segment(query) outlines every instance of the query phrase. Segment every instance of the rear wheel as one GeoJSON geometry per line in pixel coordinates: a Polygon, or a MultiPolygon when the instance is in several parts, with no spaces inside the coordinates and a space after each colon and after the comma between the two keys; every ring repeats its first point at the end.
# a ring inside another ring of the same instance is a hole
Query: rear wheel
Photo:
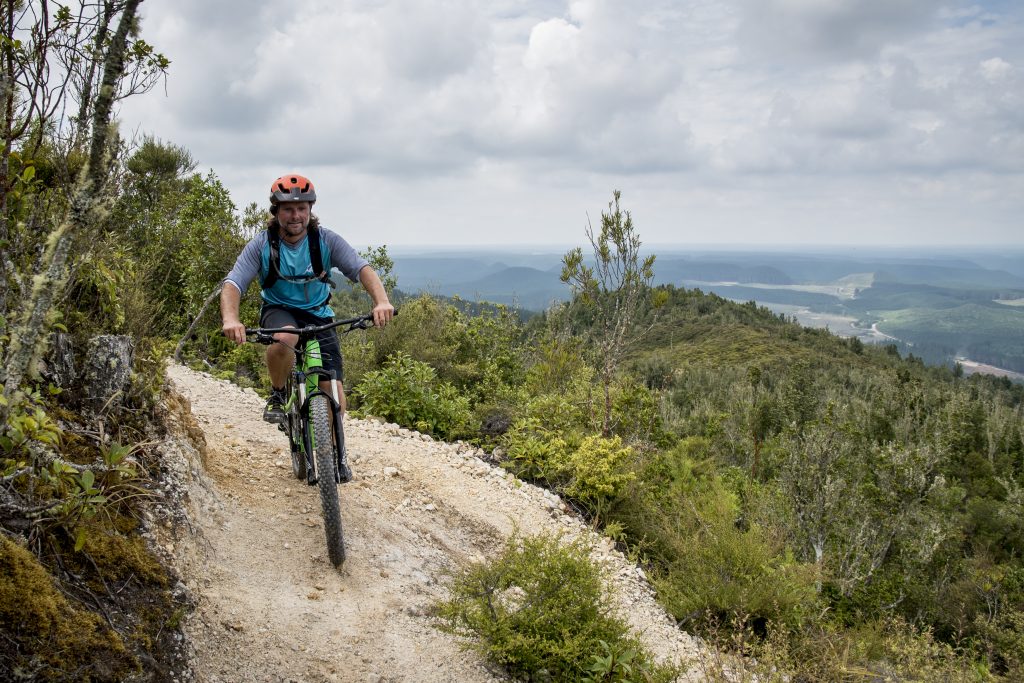
{"type": "Polygon", "coordinates": [[[337,458],[334,440],[332,436],[329,416],[330,412],[329,402],[326,396],[319,395],[311,398],[309,402],[309,410],[313,431],[314,451],[316,455],[317,476],[329,557],[333,565],[339,566],[344,562],[345,556],[338,490],[336,479],[337,458]]]}

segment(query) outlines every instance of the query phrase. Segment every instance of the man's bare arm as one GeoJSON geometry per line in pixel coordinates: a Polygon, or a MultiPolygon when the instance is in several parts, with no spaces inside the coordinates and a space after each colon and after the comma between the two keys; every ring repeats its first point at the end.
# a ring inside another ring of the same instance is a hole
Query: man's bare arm
{"type": "Polygon", "coordinates": [[[392,318],[394,314],[394,307],[390,302],[386,291],[378,275],[372,267],[364,266],[359,272],[359,278],[360,282],[370,296],[374,305],[373,310],[374,324],[379,327],[384,327],[392,318]]]}
{"type": "Polygon", "coordinates": [[[222,330],[225,336],[239,344],[246,343],[245,328],[239,318],[241,294],[235,285],[230,282],[224,282],[220,298],[220,303],[222,319],[222,330]]]}

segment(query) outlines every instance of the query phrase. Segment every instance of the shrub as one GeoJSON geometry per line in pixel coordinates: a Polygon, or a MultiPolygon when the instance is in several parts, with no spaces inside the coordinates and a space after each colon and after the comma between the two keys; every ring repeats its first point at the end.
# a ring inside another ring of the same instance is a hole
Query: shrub
{"type": "Polygon", "coordinates": [[[572,450],[560,433],[546,428],[538,418],[527,417],[517,421],[505,436],[505,443],[507,447],[507,460],[504,466],[522,478],[545,481],[552,483],[558,481],[560,473],[565,470],[567,461],[572,450]]]}
{"type": "Polygon", "coordinates": [[[522,411],[524,417],[535,420],[546,430],[563,433],[569,433],[587,431],[588,421],[586,406],[586,398],[569,394],[563,394],[552,393],[532,396],[528,397],[522,411]]]}
{"type": "Polygon", "coordinates": [[[668,445],[671,441],[671,436],[664,431],[658,397],[644,386],[635,382],[629,381],[616,386],[613,394],[612,423],[614,433],[620,435],[630,443],[638,445],[651,444],[662,446],[668,445]]]}
{"type": "Polygon", "coordinates": [[[405,353],[399,352],[390,358],[382,369],[367,373],[354,391],[360,400],[360,410],[417,430],[447,438],[453,438],[465,432],[472,416],[468,400],[449,384],[438,382],[434,371],[428,364],[413,359],[405,353]]]}
{"type": "Polygon", "coordinates": [[[445,630],[474,640],[470,644],[490,660],[506,667],[512,675],[530,680],[579,681],[668,680],[671,673],[656,667],[640,643],[628,635],[626,623],[611,614],[610,602],[599,569],[591,563],[586,547],[579,541],[564,545],[559,537],[550,535],[527,538],[511,537],[501,554],[491,562],[471,565],[454,578],[449,599],[434,606],[445,630]]]}
{"type": "Polygon", "coordinates": [[[674,450],[649,456],[640,471],[638,481],[617,499],[609,520],[622,524],[635,541],[643,540],[645,550],[658,569],[656,583],[662,605],[680,621],[706,624],[709,617],[727,625],[740,617],[763,625],[767,622],[794,623],[813,610],[816,603],[814,566],[796,562],[785,547],[783,537],[774,528],[755,519],[741,520],[743,512],[736,494],[730,491],[717,473],[714,462],[698,458],[708,447],[708,442],[700,437],[682,440],[674,450]]]}
{"type": "Polygon", "coordinates": [[[626,484],[635,479],[636,474],[626,469],[626,464],[632,459],[633,451],[629,446],[624,446],[620,437],[606,438],[598,436],[588,436],[569,457],[566,463],[569,477],[569,482],[565,489],[567,494],[585,504],[593,510],[601,507],[603,503],[618,496],[626,484]]]}

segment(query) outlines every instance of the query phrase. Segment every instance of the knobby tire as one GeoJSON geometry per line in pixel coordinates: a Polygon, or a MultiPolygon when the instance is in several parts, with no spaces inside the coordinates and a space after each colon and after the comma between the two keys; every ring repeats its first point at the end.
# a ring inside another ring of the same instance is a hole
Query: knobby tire
{"type": "Polygon", "coordinates": [[[337,458],[329,418],[330,408],[327,396],[313,396],[309,402],[309,412],[313,432],[318,482],[329,558],[333,565],[339,566],[344,562],[345,556],[338,490],[335,474],[337,467],[337,458]]]}

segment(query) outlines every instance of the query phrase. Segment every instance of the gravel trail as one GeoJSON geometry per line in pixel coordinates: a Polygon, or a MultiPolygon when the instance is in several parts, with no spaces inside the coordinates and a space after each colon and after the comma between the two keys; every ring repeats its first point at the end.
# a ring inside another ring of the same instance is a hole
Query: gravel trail
{"type": "Polygon", "coordinates": [[[463,444],[445,444],[392,425],[346,417],[345,430],[355,479],[340,489],[347,561],[337,570],[327,561],[317,490],[293,478],[284,434],[261,420],[263,401],[253,392],[180,366],[167,370],[174,390],[187,400],[207,443],[203,463],[188,465],[189,531],[168,546],[198,604],[184,627],[194,650],[193,666],[199,680],[212,683],[241,681],[478,682],[505,680],[501,671],[490,668],[456,639],[438,630],[426,614],[429,604],[445,595],[445,576],[460,565],[492,555],[517,526],[524,533],[561,529],[568,539],[583,534],[592,538],[594,559],[607,569],[621,613],[660,660],[687,662],[698,656],[698,643],[678,630],[656,602],[642,572],[571,514],[556,496],[523,482],[477,458],[482,452],[463,444]]]}

